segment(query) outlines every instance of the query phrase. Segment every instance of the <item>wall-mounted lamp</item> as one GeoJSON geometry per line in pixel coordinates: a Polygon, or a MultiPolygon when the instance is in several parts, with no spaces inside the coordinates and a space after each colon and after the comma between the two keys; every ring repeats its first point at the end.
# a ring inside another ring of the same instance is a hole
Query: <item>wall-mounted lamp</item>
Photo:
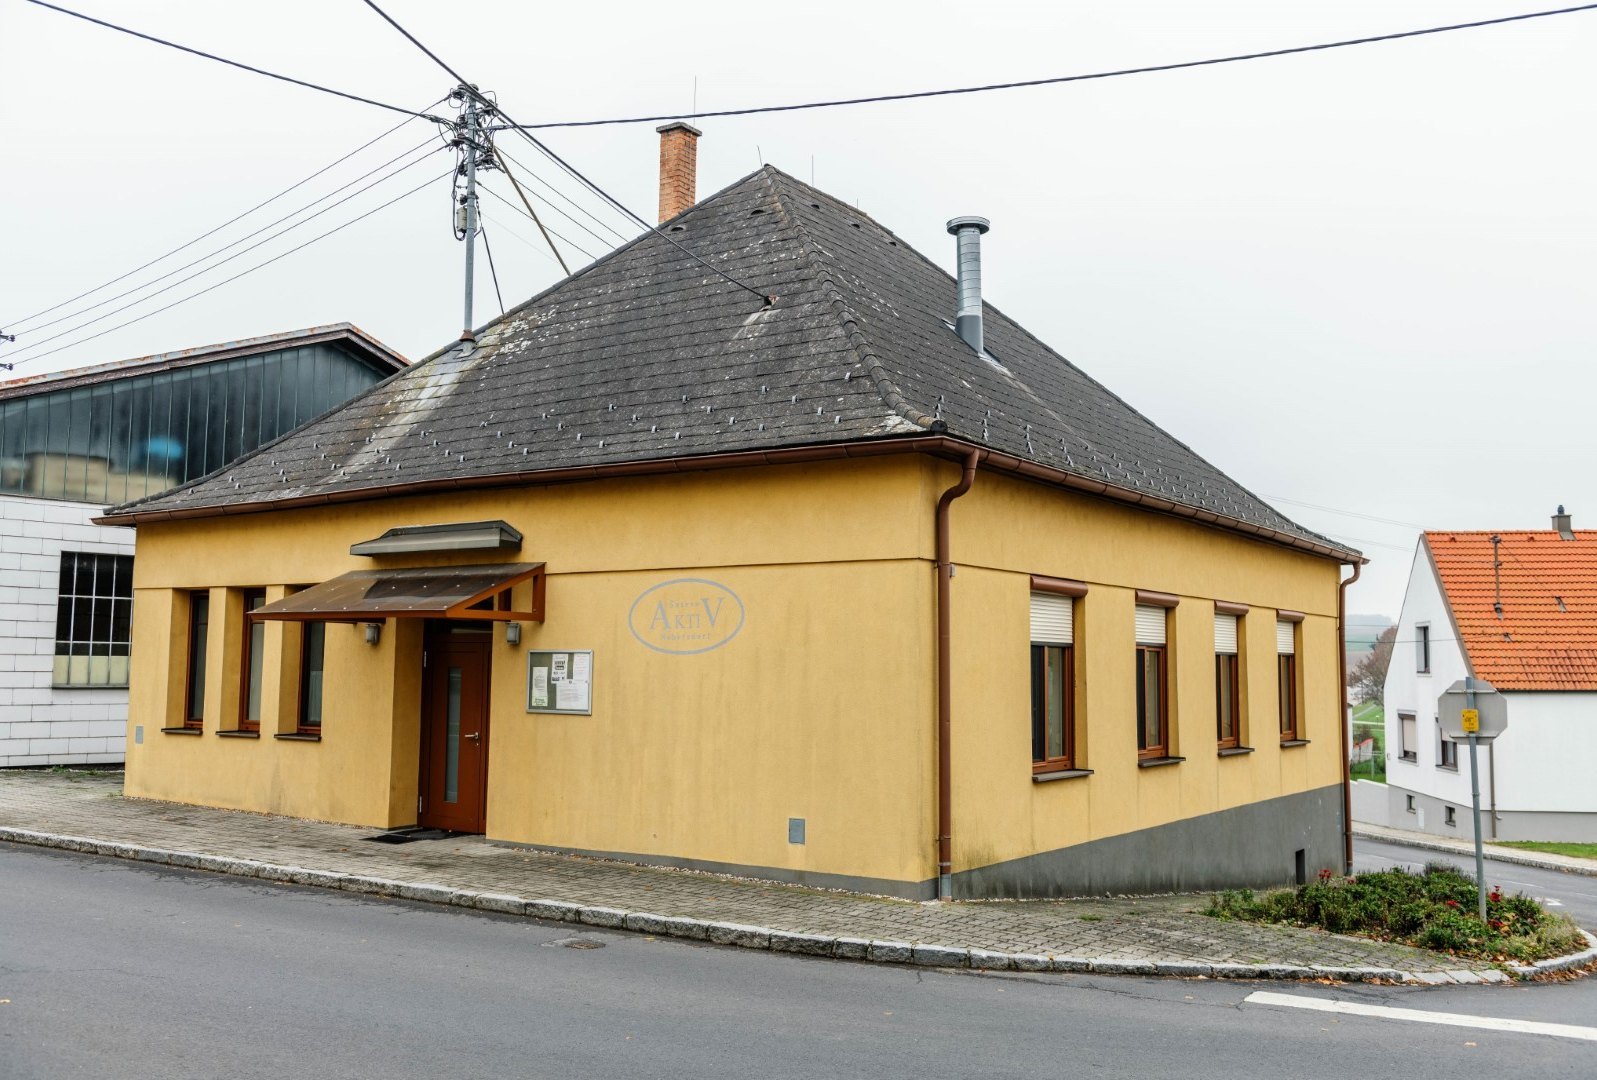
{"type": "Polygon", "coordinates": [[[505,638],[507,644],[512,646],[519,645],[521,638],[521,624],[518,622],[511,621],[506,623],[505,638]]]}
{"type": "Polygon", "coordinates": [[[381,622],[369,622],[364,624],[364,640],[368,645],[375,646],[379,644],[383,625],[381,622]]]}

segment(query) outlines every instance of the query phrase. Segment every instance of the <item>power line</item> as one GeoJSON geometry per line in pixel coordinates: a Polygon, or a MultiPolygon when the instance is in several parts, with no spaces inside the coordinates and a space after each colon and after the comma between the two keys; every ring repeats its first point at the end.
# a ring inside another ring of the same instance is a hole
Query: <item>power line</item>
{"type": "Polygon", "coordinates": [[[35,360],[95,339],[149,318],[239,279],[274,263],[371,216],[411,196],[451,174],[451,170],[432,177],[421,184],[366,212],[290,249],[243,270],[238,273],[156,309],[117,325],[29,358],[35,360]]]}
{"type": "Polygon", "coordinates": [[[496,298],[501,309],[501,316],[505,315],[505,308],[487,233],[485,227],[479,227],[479,233],[483,239],[485,250],[489,264],[491,275],[495,288],[496,298]]]}
{"type": "Polygon", "coordinates": [[[442,122],[438,117],[263,69],[152,35],[138,31],[41,0],[26,0],[35,5],[144,40],[246,71],[284,82],[413,117],[442,122]]]}
{"type": "Polygon", "coordinates": [[[499,219],[483,210],[482,215],[483,219],[494,224],[504,232],[533,250],[543,258],[553,263],[555,262],[548,245],[536,243],[519,233],[499,219]]]}
{"type": "MultiPolygon", "coordinates": [[[[486,185],[481,183],[481,190],[486,192],[518,214],[532,221],[539,226],[540,230],[564,242],[585,256],[591,262],[595,260],[595,256],[550,226],[545,226],[524,209],[486,185]]],[[[570,271],[563,259],[558,258],[558,251],[555,251],[557,261],[569,276],[570,271]]],[[[551,243],[549,248],[554,249],[551,243]]]]}
{"type": "MultiPolygon", "coordinates": [[[[25,317],[12,321],[10,325],[19,328],[24,324],[111,286],[198,243],[287,195],[391,135],[416,119],[409,117],[325,166],[252,207],[198,236],[126,272],[81,293],[25,317]]],[[[426,107],[431,109],[445,99],[441,98],[426,107]]]]}
{"type": "MultiPolygon", "coordinates": [[[[433,141],[431,135],[429,138],[335,189],[275,220],[264,225],[252,232],[244,235],[221,247],[213,250],[160,276],[83,308],[40,324],[32,329],[34,333],[45,328],[90,312],[147,288],[231,249],[321,203],[400,160],[415,153],[433,141]]],[[[409,164],[416,164],[428,155],[422,155],[409,164]]],[[[54,338],[46,338],[35,344],[41,344],[54,338]]],[[[436,152],[438,148],[433,148],[428,154],[436,152]]]]}
{"type": "Polygon", "coordinates": [[[501,169],[509,180],[541,234],[555,256],[563,271],[569,276],[570,270],[550,235],[550,231],[543,225],[524,190],[514,174],[510,171],[505,158],[497,152],[497,147],[494,152],[495,159],[501,169]]]}
{"type": "MultiPolygon", "coordinates": [[[[34,349],[139,305],[178,286],[205,274],[302,226],[426,160],[442,148],[433,148],[396,169],[316,212],[210,265],[117,308],[39,340],[27,348],[34,349]]],[[[14,364],[30,362],[60,350],[51,350],[14,360],[14,364]]]]}
{"type": "MultiPolygon", "coordinates": [[[[538,196],[548,209],[559,214],[596,241],[601,246],[601,250],[608,250],[615,246],[617,242],[597,233],[567,211],[557,206],[545,196],[538,196]]],[[[500,169],[512,183],[520,197],[525,201],[529,198],[515,175],[509,168],[510,158],[496,145],[494,152],[499,161],[500,169]]],[[[530,176],[535,175],[523,165],[517,162],[518,167],[530,176]]],[[[624,244],[628,238],[622,235],[619,242],[624,244]]],[[[536,215],[529,202],[528,209],[536,215]]],[[[551,186],[544,182],[546,187],[551,186]]]]}
{"type": "MultiPolygon", "coordinates": [[[[511,155],[501,147],[496,146],[495,151],[507,160],[521,169],[532,179],[600,227],[605,229],[615,237],[617,242],[626,243],[631,238],[599,218],[511,155]]],[[[597,240],[601,238],[590,231],[590,235],[594,235],[597,240]]],[[[612,241],[600,239],[607,245],[612,241]]],[[[550,201],[545,197],[545,203],[550,201]]]]}
{"type": "Polygon", "coordinates": [[[1273,502],[1279,502],[1342,516],[1362,519],[1374,522],[1424,531],[1429,527],[1418,523],[1365,514],[1279,496],[1265,495],[1264,498],[1273,502]]]}
{"type": "Polygon", "coordinates": [[[393,19],[373,0],[364,0],[368,6],[458,82],[462,89],[477,98],[485,106],[511,122],[506,127],[516,130],[544,155],[575,179],[608,203],[689,257],[728,282],[757,296],[768,306],[774,302],[774,297],[740,281],[675,241],[655,225],[651,225],[529,133],[522,125],[518,125],[497,103],[489,99],[393,19]]]}
{"type": "Polygon", "coordinates": [[[556,128],[573,128],[776,113],[959,95],[1088,81],[1228,64],[1407,39],[1597,10],[1597,4],[1586,4],[1440,26],[1256,52],[1097,72],[982,85],[790,104],[675,114],[551,122],[529,125],[506,125],[523,131],[556,128]]]}

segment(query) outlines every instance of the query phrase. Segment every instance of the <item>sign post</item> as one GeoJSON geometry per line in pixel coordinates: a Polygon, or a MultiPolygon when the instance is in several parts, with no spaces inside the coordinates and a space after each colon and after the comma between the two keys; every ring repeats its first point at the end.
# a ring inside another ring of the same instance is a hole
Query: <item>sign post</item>
{"type": "Polygon", "coordinates": [[[1484,862],[1481,823],[1479,774],[1478,769],[1479,713],[1477,706],[1475,681],[1473,677],[1466,677],[1465,682],[1467,705],[1461,712],[1461,726],[1468,735],[1469,745],[1475,849],[1475,864],[1477,883],[1478,916],[1484,925],[1487,918],[1484,879],[1484,862]]]}
{"type": "Polygon", "coordinates": [[[1478,759],[1478,745],[1482,740],[1491,741],[1506,728],[1506,701],[1489,683],[1469,676],[1455,683],[1438,699],[1438,713],[1444,734],[1451,738],[1467,737],[1469,747],[1477,888],[1477,911],[1482,923],[1486,922],[1486,899],[1478,759]]]}

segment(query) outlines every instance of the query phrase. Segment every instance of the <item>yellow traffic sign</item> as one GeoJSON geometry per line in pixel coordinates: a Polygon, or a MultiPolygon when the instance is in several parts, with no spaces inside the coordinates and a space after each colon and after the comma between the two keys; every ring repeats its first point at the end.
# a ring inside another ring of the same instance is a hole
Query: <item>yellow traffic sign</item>
{"type": "Polygon", "coordinates": [[[1461,710],[1462,730],[1466,733],[1475,733],[1479,731],[1480,727],[1479,711],[1476,709],[1466,708],[1461,710]]]}

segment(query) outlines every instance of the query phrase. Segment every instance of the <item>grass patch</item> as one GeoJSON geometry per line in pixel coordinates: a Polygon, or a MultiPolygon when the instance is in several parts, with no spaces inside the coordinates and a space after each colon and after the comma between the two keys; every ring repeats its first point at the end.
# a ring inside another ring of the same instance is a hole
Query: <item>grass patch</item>
{"type": "Polygon", "coordinates": [[[1373,872],[1345,878],[1327,874],[1299,888],[1256,895],[1250,890],[1231,890],[1218,895],[1204,913],[1217,918],[1296,925],[1390,941],[1472,959],[1530,962],[1563,955],[1586,947],[1578,928],[1566,917],[1548,912],[1524,894],[1507,894],[1495,886],[1488,892],[1486,924],[1477,918],[1475,879],[1445,864],[1429,864],[1421,874],[1398,869],[1373,872]]]}
{"type": "Polygon", "coordinates": [[[1503,846],[1586,859],[1597,860],[1597,843],[1523,841],[1491,841],[1493,845],[1503,846]]]}

